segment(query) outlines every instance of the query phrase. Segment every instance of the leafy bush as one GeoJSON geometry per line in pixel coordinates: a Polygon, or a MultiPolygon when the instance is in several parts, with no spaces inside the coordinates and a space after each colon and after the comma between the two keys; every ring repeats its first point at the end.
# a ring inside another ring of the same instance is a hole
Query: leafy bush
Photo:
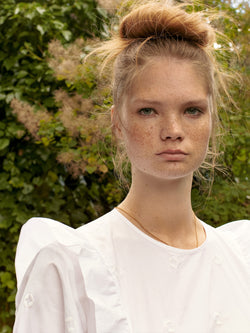
{"type": "MultiPolygon", "coordinates": [[[[69,0],[25,1],[6,0],[0,7],[1,42],[0,61],[0,215],[1,262],[0,283],[0,333],[11,332],[14,316],[15,278],[13,262],[20,228],[26,220],[33,216],[42,216],[57,219],[73,227],[86,223],[113,208],[124,196],[113,175],[111,133],[106,115],[111,105],[110,89],[104,77],[101,82],[98,78],[98,64],[93,57],[83,66],[81,59],[88,51],[94,37],[104,38],[108,17],[105,11],[99,8],[94,1],[69,0]]],[[[224,164],[227,168],[228,177],[217,171],[211,196],[207,196],[207,192],[199,181],[195,182],[192,194],[193,205],[200,218],[209,223],[216,226],[228,221],[247,217],[249,210],[249,204],[246,193],[249,171],[249,153],[246,148],[249,137],[246,133],[247,99],[245,88],[249,71],[249,63],[246,56],[248,46],[247,37],[247,4],[243,2],[237,10],[222,1],[204,1],[211,6],[226,9],[239,23],[232,28],[231,23],[225,19],[221,23],[229,37],[234,40],[243,58],[237,63],[231,63],[230,53],[223,66],[234,66],[235,70],[242,73],[244,82],[242,86],[234,85],[233,93],[239,109],[229,113],[220,105],[220,113],[224,126],[224,164]]]]}
{"type": "MultiPolygon", "coordinates": [[[[0,238],[1,242],[0,253],[1,262],[0,283],[0,332],[11,332],[14,316],[15,276],[13,263],[18,236],[22,224],[30,217],[41,215],[59,219],[68,224],[75,227],[92,219],[108,208],[102,203],[102,198],[107,196],[103,183],[91,176],[75,180],[64,167],[56,162],[56,154],[51,147],[45,144],[36,144],[27,129],[17,121],[16,116],[11,112],[10,102],[14,98],[47,108],[53,113],[56,109],[53,93],[55,89],[67,87],[64,81],[57,81],[47,63],[48,47],[48,42],[57,37],[63,44],[73,42],[77,37],[89,38],[95,35],[101,37],[108,17],[105,11],[97,6],[96,2],[91,0],[84,1],[76,0],[24,1],[7,0],[0,3],[0,40],[1,44],[0,57],[0,192],[0,238]]],[[[53,130],[60,132],[59,127],[53,130]]],[[[32,123],[32,118],[27,119],[32,123]]]]}

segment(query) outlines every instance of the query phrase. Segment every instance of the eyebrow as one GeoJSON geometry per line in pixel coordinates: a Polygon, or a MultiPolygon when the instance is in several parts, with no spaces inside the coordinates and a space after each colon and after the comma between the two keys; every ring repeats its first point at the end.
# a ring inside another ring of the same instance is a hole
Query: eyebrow
{"type": "MultiPolygon", "coordinates": [[[[198,99],[196,100],[192,100],[185,102],[182,103],[182,106],[186,107],[193,106],[197,106],[208,107],[208,100],[206,99],[198,99]]],[[[140,99],[134,99],[133,103],[138,104],[143,104],[158,105],[160,106],[165,103],[157,100],[143,99],[138,98],[140,99]]]]}
{"type": "Polygon", "coordinates": [[[208,104],[208,99],[196,99],[198,100],[193,100],[183,103],[183,106],[187,106],[185,107],[192,106],[199,106],[208,107],[209,103],[208,104]]]}

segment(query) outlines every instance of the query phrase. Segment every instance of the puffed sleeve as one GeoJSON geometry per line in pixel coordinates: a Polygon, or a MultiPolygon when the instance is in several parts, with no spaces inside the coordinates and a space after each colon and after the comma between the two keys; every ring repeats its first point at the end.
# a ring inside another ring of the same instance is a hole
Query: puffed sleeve
{"type": "Polygon", "coordinates": [[[44,248],[37,254],[25,275],[16,298],[16,318],[13,333],[46,333],[51,332],[55,333],[94,332],[93,322],[91,319],[91,302],[87,296],[81,271],[76,256],[64,247],[55,243],[44,248]]]}
{"type": "Polygon", "coordinates": [[[65,229],[65,226],[56,221],[45,219],[32,219],[31,223],[27,224],[21,234],[18,246],[17,257],[16,263],[18,268],[17,278],[18,280],[18,291],[16,297],[16,316],[13,333],[86,333],[95,333],[94,312],[93,305],[86,292],[84,280],[79,262],[80,250],[74,251],[76,244],[72,230],[65,229]],[[36,234],[33,232],[36,228],[36,234]]]}
{"type": "Polygon", "coordinates": [[[231,233],[239,246],[241,250],[242,256],[247,265],[248,271],[250,277],[250,220],[237,220],[239,221],[234,221],[226,224],[218,228],[220,230],[225,231],[231,233]]]}

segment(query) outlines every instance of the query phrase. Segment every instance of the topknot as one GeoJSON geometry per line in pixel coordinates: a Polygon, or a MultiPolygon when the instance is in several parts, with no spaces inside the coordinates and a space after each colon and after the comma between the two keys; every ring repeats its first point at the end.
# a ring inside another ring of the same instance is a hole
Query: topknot
{"type": "Polygon", "coordinates": [[[204,21],[198,13],[194,13],[188,14],[178,6],[168,6],[157,3],[153,3],[140,6],[124,17],[120,25],[119,32],[120,39],[142,39],[161,38],[165,38],[185,40],[195,44],[198,46],[203,47],[212,46],[215,40],[215,33],[209,24],[204,21]]]}

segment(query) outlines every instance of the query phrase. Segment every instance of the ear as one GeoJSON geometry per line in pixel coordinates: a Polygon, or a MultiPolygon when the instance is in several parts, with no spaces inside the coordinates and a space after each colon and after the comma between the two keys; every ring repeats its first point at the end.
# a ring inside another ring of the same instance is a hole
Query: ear
{"type": "Polygon", "coordinates": [[[116,106],[113,105],[111,108],[111,116],[112,130],[115,135],[117,139],[121,139],[122,138],[122,134],[120,120],[116,106]]]}

